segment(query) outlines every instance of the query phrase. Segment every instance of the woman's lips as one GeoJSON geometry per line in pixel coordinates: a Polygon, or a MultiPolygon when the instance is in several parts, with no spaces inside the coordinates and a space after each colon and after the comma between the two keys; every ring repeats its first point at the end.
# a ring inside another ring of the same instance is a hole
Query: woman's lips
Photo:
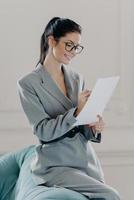
{"type": "Polygon", "coordinates": [[[63,55],[70,61],[72,57],[66,54],[63,55]]]}

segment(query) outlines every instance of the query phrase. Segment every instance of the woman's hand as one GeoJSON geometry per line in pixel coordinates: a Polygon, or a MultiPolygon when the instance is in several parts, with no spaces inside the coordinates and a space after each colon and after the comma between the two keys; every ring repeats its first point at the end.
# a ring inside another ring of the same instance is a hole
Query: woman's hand
{"type": "Polygon", "coordinates": [[[96,116],[100,119],[97,121],[98,122],[88,124],[85,126],[90,127],[91,127],[94,133],[98,132],[102,132],[104,129],[105,124],[101,116],[99,115],[96,116]]]}
{"type": "Polygon", "coordinates": [[[80,113],[88,99],[91,93],[91,90],[86,90],[82,91],[79,95],[78,100],[78,104],[77,109],[75,115],[76,116],[80,113]]]}

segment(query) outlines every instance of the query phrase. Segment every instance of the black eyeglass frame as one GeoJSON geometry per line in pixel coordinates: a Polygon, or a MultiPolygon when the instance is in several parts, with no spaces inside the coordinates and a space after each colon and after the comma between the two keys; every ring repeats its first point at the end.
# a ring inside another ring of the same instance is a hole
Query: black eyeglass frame
{"type": "Polygon", "coordinates": [[[71,52],[74,48],[76,53],[76,54],[80,54],[84,48],[84,46],[78,44],[76,45],[75,46],[73,42],[64,42],[65,44],[65,50],[69,52],[71,52]],[[69,51],[67,48],[67,44],[69,44],[72,43],[73,45],[71,49],[69,51]],[[78,52],[76,51],[77,47],[81,47],[81,50],[78,52]]]}
{"type": "MultiPolygon", "coordinates": [[[[71,52],[75,47],[75,50],[76,54],[80,54],[84,48],[84,46],[77,44],[78,45],[74,45],[73,41],[66,41],[68,42],[63,41],[61,42],[64,42],[65,46],[65,50],[69,52],[71,52]],[[69,44],[72,43],[73,45],[73,46],[69,51],[67,48],[67,44],[69,44]],[[80,52],[76,52],[76,50],[78,46],[81,47],[81,51],[80,52]]],[[[59,42],[61,40],[56,38],[55,37],[55,41],[59,42]]]]}

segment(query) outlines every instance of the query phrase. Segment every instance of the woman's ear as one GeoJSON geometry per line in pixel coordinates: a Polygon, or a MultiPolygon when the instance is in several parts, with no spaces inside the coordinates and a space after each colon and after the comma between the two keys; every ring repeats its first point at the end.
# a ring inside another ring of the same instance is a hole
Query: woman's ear
{"type": "Polygon", "coordinates": [[[48,44],[50,48],[54,47],[56,44],[56,42],[53,36],[48,36],[48,44]]]}

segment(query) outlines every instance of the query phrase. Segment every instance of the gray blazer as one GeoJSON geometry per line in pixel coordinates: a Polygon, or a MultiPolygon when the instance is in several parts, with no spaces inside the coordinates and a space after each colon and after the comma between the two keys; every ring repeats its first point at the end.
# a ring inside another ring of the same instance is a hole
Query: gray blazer
{"type": "MultiPolygon", "coordinates": [[[[32,164],[32,172],[36,175],[38,183],[43,183],[47,176],[45,172],[49,169],[53,167],[62,166],[74,167],[83,169],[88,167],[88,161],[87,157],[89,156],[87,149],[87,141],[100,142],[101,138],[101,133],[95,136],[91,128],[89,128],[83,125],[73,128],[73,124],[76,122],[76,118],[74,117],[74,113],[77,106],[79,93],[84,89],[84,81],[82,77],[77,73],[65,66],[62,66],[63,74],[64,72],[65,83],[67,90],[68,97],[66,97],[53,80],[48,72],[44,69],[43,65],[39,63],[37,67],[32,72],[21,78],[17,81],[19,94],[22,106],[32,128],[33,133],[39,138],[40,144],[36,148],[36,157],[32,164]],[[74,135],[70,135],[74,132],[74,135]]],[[[89,152],[96,161],[96,156],[93,150],[89,148],[89,152]]],[[[88,144],[88,148],[91,147],[91,144],[88,144]]]]}

